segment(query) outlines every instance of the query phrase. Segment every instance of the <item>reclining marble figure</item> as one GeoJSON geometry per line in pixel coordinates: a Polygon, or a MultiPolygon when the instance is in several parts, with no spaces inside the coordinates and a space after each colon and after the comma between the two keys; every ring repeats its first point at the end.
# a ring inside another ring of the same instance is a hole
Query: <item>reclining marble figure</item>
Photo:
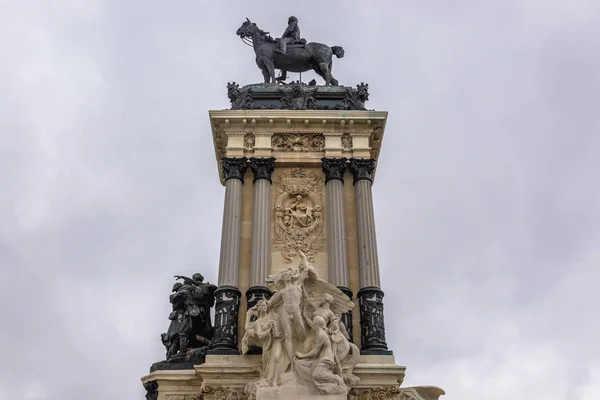
{"type": "Polygon", "coordinates": [[[352,372],[359,359],[359,348],[350,341],[345,327],[341,320],[341,315],[354,307],[354,303],[341,291],[336,287],[319,278],[315,270],[310,264],[304,253],[299,252],[301,260],[298,267],[291,267],[267,278],[267,283],[275,293],[269,300],[261,300],[247,312],[245,334],[242,340],[242,351],[244,355],[253,347],[262,347],[262,365],[259,378],[249,383],[244,391],[250,399],[255,398],[257,387],[280,387],[283,381],[291,381],[298,385],[306,386],[316,393],[325,394],[346,394],[359,380],[352,372]]]}

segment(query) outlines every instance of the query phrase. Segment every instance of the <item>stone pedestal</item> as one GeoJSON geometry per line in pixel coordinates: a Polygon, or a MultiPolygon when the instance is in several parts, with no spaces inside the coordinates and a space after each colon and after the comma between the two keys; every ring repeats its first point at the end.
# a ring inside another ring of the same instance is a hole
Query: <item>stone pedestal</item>
{"type": "Polygon", "coordinates": [[[383,302],[385,282],[380,282],[372,191],[376,169],[387,119],[387,111],[367,111],[363,104],[368,98],[368,85],[361,84],[356,87],[293,85],[252,85],[241,87],[234,83],[228,85],[228,94],[233,106],[230,110],[209,111],[212,135],[221,183],[225,186],[225,198],[218,288],[215,294],[215,334],[204,363],[191,370],[153,372],[142,379],[150,400],[256,400],[271,399],[436,400],[444,391],[435,387],[401,388],[406,367],[397,365],[392,352],[386,344],[383,302]],[[351,388],[347,395],[322,395],[315,387],[299,385],[291,373],[279,387],[259,387],[266,379],[258,381],[262,368],[262,355],[239,355],[245,331],[253,332],[250,323],[258,320],[260,313],[247,316],[247,310],[282,289],[265,277],[277,274],[297,264],[302,255],[314,268],[314,273],[339,290],[358,307],[346,306],[336,317],[343,321],[352,342],[361,344],[360,359],[352,358],[352,372],[360,381],[346,380],[351,388]],[[248,161],[254,177],[252,186],[243,182],[250,179],[250,171],[246,172],[248,161]]]}
{"type": "Polygon", "coordinates": [[[142,382],[147,392],[146,396],[146,400],[197,400],[201,386],[201,381],[197,379],[196,371],[190,370],[156,371],[142,378],[142,382]]]}
{"type": "Polygon", "coordinates": [[[340,394],[327,395],[321,394],[316,390],[297,383],[293,374],[288,373],[283,378],[281,386],[277,387],[268,387],[258,388],[256,394],[256,400],[328,400],[346,400],[348,395],[340,394]]]}
{"type": "MultiPolygon", "coordinates": [[[[141,379],[148,393],[147,400],[245,400],[249,398],[244,392],[246,385],[259,377],[261,362],[261,355],[207,355],[205,364],[195,366],[195,370],[155,371],[141,379]]],[[[312,392],[306,388],[295,385],[291,377],[284,379],[280,388],[257,388],[256,399],[311,399],[334,400],[342,399],[363,400],[437,400],[445,392],[436,386],[424,386],[404,388],[401,387],[405,374],[405,367],[397,365],[393,355],[362,355],[353,372],[360,379],[357,385],[346,396],[322,395],[312,392]]]]}
{"type": "Polygon", "coordinates": [[[256,400],[347,400],[348,396],[343,394],[333,395],[324,395],[312,393],[302,386],[297,385],[292,387],[266,388],[260,388],[257,392],[256,400]]]}

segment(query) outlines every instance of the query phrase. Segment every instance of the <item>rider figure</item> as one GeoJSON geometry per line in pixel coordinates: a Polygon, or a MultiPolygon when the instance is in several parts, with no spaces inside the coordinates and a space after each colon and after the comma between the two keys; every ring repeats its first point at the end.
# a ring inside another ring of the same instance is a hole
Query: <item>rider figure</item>
{"type": "Polygon", "coordinates": [[[290,16],[288,20],[288,26],[282,36],[282,37],[277,40],[278,47],[276,51],[286,55],[286,45],[299,43],[301,38],[300,33],[300,29],[298,25],[298,19],[294,16],[290,16]]]}

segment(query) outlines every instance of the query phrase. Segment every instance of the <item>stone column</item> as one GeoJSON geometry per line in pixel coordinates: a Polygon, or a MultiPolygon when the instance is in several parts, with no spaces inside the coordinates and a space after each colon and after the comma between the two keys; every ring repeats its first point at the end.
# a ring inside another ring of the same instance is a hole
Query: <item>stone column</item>
{"type": "MultiPolygon", "coordinates": [[[[348,262],[346,242],[346,229],[344,199],[344,175],[346,168],[347,158],[322,158],[322,169],[326,176],[325,183],[326,187],[327,221],[328,274],[329,283],[335,285],[351,299],[353,294],[349,287],[349,279],[348,262]]],[[[346,328],[351,339],[353,337],[352,314],[350,311],[342,315],[342,321],[346,328]]]]}
{"type": "Polygon", "coordinates": [[[256,158],[252,157],[250,166],[254,174],[254,188],[250,266],[250,275],[249,288],[246,294],[247,298],[248,308],[252,307],[261,299],[269,299],[271,292],[266,285],[266,280],[270,267],[270,262],[271,254],[270,247],[271,225],[271,176],[275,167],[275,157],[263,158],[256,158]]]}
{"type": "Polygon", "coordinates": [[[239,304],[241,293],[238,288],[239,276],[241,229],[242,199],[242,187],[247,161],[246,157],[238,158],[224,158],[222,160],[222,166],[225,183],[225,195],[220,258],[218,282],[218,287],[215,293],[215,313],[214,336],[209,346],[208,354],[239,354],[237,342],[239,304]]]}
{"type": "Polygon", "coordinates": [[[353,174],[354,180],[356,203],[357,237],[358,244],[360,289],[357,295],[359,300],[361,333],[361,354],[393,354],[388,350],[385,335],[385,329],[383,309],[383,292],[380,288],[380,280],[372,196],[372,179],[375,166],[375,159],[361,159],[351,158],[350,163],[350,169],[353,174]]]}

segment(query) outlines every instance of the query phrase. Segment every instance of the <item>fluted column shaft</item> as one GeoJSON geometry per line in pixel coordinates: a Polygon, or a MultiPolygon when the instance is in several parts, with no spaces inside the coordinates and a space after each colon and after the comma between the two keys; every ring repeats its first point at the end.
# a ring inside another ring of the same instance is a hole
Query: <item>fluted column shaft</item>
{"type": "Polygon", "coordinates": [[[265,179],[259,179],[254,182],[253,214],[252,223],[251,252],[250,271],[250,287],[254,286],[265,285],[270,262],[270,224],[271,204],[270,181],[265,179]]]}
{"type": "MultiPolygon", "coordinates": [[[[322,168],[326,176],[325,182],[326,188],[327,220],[328,279],[330,283],[336,286],[352,299],[353,294],[349,287],[348,256],[347,257],[345,212],[344,201],[344,175],[346,168],[347,158],[322,158],[322,168]]],[[[342,320],[351,339],[353,335],[352,316],[351,311],[342,315],[342,320]]]]}
{"type": "Polygon", "coordinates": [[[238,287],[239,279],[240,249],[241,237],[242,190],[243,183],[240,179],[228,179],[225,184],[225,195],[220,256],[218,286],[227,285],[238,287]]]}
{"type": "Polygon", "coordinates": [[[242,201],[242,189],[247,159],[243,158],[222,158],[222,165],[225,182],[225,194],[218,281],[218,287],[215,293],[215,314],[214,335],[210,343],[208,353],[213,354],[240,354],[237,345],[237,333],[239,306],[241,293],[238,288],[239,280],[242,201]]]}
{"type": "Polygon", "coordinates": [[[270,297],[271,292],[266,286],[266,280],[270,267],[271,252],[270,250],[271,216],[271,176],[275,167],[275,158],[272,157],[268,158],[251,158],[250,167],[254,174],[254,190],[250,265],[250,286],[246,294],[249,308],[253,307],[259,300],[270,297]]]}
{"type": "Polygon", "coordinates": [[[391,354],[387,347],[385,335],[385,329],[383,309],[383,292],[380,288],[380,281],[372,193],[372,180],[375,167],[375,159],[358,159],[352,158],[350,162],[350,168],[354,178],[356,206],[357,235],[359,262],[359,269],[360,291],[356,294],[359,300],[361,332],[361,354],[391,354]]]}
{"type": "Polygon", "coordinates": [[[356,210],[357,226],[357,234],[359,261],[359,276],[361,288],[371,286],[380,287],[379,264],[378,259],[376,238],[371,181],[365,179],[361,179],[355,183],[356,210]]]}
{"type": "Polygon", "coordinates": [[[328,242],[328,274],[329,282],[337,286],[349,287],[348,268],[348,260],[346,248],[346,236],[345,227],[343,182],[339,180],[330,180],[326,185],[326,191],[328,212],[327,216],[328,242]]]}

